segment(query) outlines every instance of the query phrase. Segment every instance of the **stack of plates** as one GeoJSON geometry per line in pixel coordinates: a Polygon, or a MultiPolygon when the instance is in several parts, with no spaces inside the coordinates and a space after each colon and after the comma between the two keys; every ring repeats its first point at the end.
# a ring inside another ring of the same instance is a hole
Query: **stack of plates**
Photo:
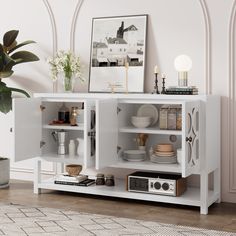
{"type": "Polygon", "coordinates": [[[172,164],[177,162],[176,155],[174,151],[173,150],[173,145],[171,144],[158,144],[154,149],[154,153],[150,156],[150,160],[153,162],[157,163],[161,163],[172,164]]]}
{"type": "Polygon", "coordinates": [[[127,150],[125,151],[124,152],[123,159],[127,161],[134,162],[144,161],[146,157],[146,151],[142,150],[127,150]]]}

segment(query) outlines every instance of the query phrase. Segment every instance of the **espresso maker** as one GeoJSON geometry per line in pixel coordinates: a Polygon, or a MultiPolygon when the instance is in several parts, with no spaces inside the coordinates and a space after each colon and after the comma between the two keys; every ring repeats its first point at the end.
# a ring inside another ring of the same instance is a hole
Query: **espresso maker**
{"type": "Polygon", "coordinates": [[[55,141],[56,143],[57,141],[58,147],[58,154],[61,155],[65,155],[67,151],[66,150],[66,144],[67,140],[68,132],[64,130],[60,130],[58,131],[54,131],[51,133],[55,141]]]}

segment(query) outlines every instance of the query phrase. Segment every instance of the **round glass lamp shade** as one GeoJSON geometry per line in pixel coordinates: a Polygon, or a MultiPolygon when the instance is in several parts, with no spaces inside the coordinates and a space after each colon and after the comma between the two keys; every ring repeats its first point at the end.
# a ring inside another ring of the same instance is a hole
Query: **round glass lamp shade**
{"type": "Polygon", "coordinates": [[[192,67],[192,61],[190,57],[186,55],[180,55],[176,57],[174,63],[175,69],[179,72],[186,71],[186,72],[190,70],[192,67]]]}
{"type": "Polygon", "coordinates": [[[190,57],[186,55],[179,55],[179,56],[175,58],[174,64],[175,68],[178,72],[178,86],[184,86],[184,87],[188,86],[188,72],[192,67],[192,61],[190,57]]]}

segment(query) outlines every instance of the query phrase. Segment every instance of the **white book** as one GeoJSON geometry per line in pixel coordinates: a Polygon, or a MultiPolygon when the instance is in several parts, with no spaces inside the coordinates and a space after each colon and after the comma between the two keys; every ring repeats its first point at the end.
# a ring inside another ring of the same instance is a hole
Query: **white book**
{"type": "Polygon", "coordinates": [[[55,181],[69,182],[73,182],[78,183],[88,178],[88,176],[86,175],[70,176],[66,174],[60,174],[62,175],[58,175],[55,177],[55,181]]]}

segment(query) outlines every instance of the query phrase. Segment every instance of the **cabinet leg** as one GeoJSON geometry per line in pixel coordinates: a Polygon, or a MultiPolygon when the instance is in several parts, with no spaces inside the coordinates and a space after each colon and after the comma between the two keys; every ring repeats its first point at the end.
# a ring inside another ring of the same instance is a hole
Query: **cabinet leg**
{"type": "Polygon", "coordinates": [[[41,184],[41,162],[40,160],[36,158],[35,160],[34,169],[34,192],[35,194],[39,194],[41,193],[41,189],[38,186],[40,182],[41,184]]]}
{"type": "Polygon", "coordinates": [[[221,184],[221,179],[220,170],[218,167],[214,172],[214,178],[213,176],[214,180],[214,193],[218,195],[218,198],[216,202],[219,203],[221,202],[221,192],[220,188],[221,184]]]}
{"type": "Polygon", "coordinates": [[[201,214],[208,214],[208,174],[206,173],[202,173],[200,179],[200,200],[201,214]]]}
{"type": "Polygon", "coordinates": [[[208,214],[208,207],[202,207],[201,205],[200,212],[201,214],[206,215],[208,214]]]}

